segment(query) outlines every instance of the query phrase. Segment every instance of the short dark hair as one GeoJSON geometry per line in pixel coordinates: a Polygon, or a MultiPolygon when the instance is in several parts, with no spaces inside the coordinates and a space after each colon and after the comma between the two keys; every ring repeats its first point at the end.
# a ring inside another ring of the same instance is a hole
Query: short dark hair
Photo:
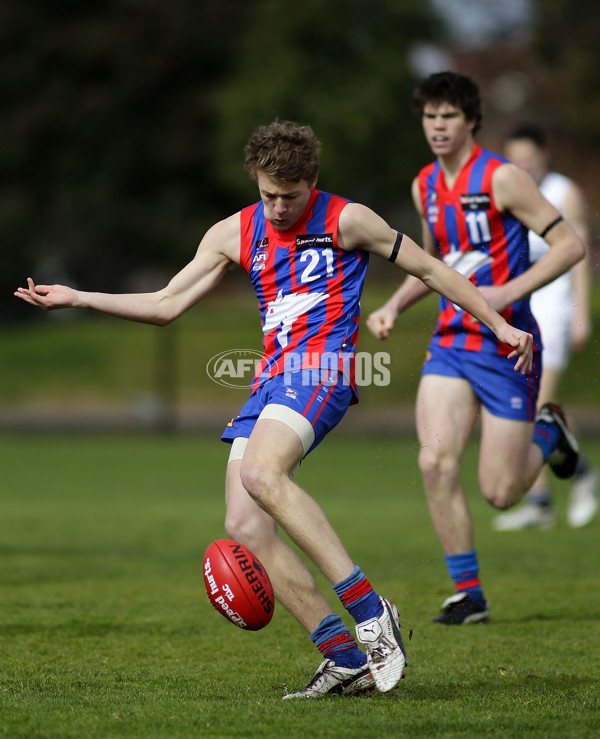
{"type": "Polygon", "coordinates": [[[418,117],[422,117],[425,105],[429,103],[436,105],[446,102],[460,109],[468,121],[475,121],[474,134],[480,129],[482,119],[480,95],[478,86],[473,79],[468,76],[448,71],[444,71],[431,75],[420,82],[415,89],[413,93],[412,105],[413,111],[418,117]]]}
{"type": "Polygon", "coordinates": [[[505,141],[511,141],[525,139],[534,143],[538,148],[543,149],[547,148],[547,137],[545,131],[540,127],[534,124],[529,123],[525,123],[517,126],[505,137],[505,141]]]}
{"type": "Polygon", "coordinates": [[[253,134],[245,148],[245,159],[244,166],[252,178],[256,179],[257,171],[262,171],[278,183],[298,182],[303,179],[310,183],[318,179],[320,144],[310,126],[297,124],[291,121],[276,121],[258,128],[253,134]]]}

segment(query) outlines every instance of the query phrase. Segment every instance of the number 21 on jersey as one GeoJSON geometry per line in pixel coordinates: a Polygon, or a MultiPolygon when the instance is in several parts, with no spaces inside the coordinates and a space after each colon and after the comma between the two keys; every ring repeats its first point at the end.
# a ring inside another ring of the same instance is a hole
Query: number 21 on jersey
{"type": "Polygon", "coordinates": [[[312,282],[324,276],[330,278],[334,273],[334,257],[332,248],[325,248],[321,250],[309,248],[301,251],[300,260],[301,263],[307,263],[303,269],[300,276],[300,284],[306,284],[312,282]]]}

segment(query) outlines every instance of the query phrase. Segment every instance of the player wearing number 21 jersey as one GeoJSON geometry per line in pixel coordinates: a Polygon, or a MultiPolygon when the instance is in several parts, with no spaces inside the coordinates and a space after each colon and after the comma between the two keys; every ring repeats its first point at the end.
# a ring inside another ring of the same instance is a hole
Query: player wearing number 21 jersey
{"type": "Polygon", "coordinates": [[[15,293],[20,299],[45,309],[75,307],[93,309],[125,319],[165,326],[201,301],[216,287],[231,266],[239,263],[250,276],[258,297],[265,351],[248,399],[221,437],[231,445],[225,478],[226,530],[228,537],[250,548],[268,571],[278,602],[297,620],[323,658],[314,676],[304,689],[286,693],[286,699],[319,697],[330,693],[347,695],[376,688],[383,693],[393,690],[403,675],[406,662],[396,606],[376,592],[357,563],[353,561],[318,503],[293,480],[298,464],[337,425],[356,396],[352,384],[352,359],[357,336],[360,298],[369,253],[385,259],[478,316],[511,348],[517,374],[526,373],[531,365],[531,336],[509,325],[465,278],[448,268],[390,226],[370,208],[317,190],[320,145],[311,128],[288,121],[275,121],[256,130],[246,146],[244,166],[257,185],[261,201],[216,222],[202,238],[195,255],[160,291],[138,294],[87,293],[62,285],[38,285],[31,279],[15,293]],[[326,577],[356,629],[356,639],[320,589],[311,570],[289,541],[326,577]]]}
{"type": "Polygon", "coordinates": [[[304,214],[291,230],[277,231],[266,218],[262,201],[241,210],[241,265],[249,274],[258,298],[263,332],[264,356],[257,367],[253,390],[269,378],[286,371],[321,368],[323,355],[338,360],[336,369],[347,370],[350,384],[354,387],[352,359],[357,341],[360,310],[359,303],[368,262],[368,253],[361,251],[346,252],[338,246],[338,225],[340,213],[349,200],[314,189],[304,214]]]}
{"type": "MultiPolygon", "coordinates": [[[[436,161],[423,168],[418,175],[418,186],[424,215],[444,262],[461,273],[479,287],[501,285],[521,274],[529,268],[528,232],[524,225],[509,212],[500,212],[495,204],[492,188],[492,177],[497,168],[508,160],[475,144],[470,157],[460,172],[452,188],[447,188],[440,162],[436,161]]],[[[454,305],[444,297],[440,296],[440,314],[432,339],[431,345],[505,354],[508,349],[499,343],[490,330],[454,305]]],[[[508,322],[534,335],[534,352],[541,349],[540,335],[526,295],[509,306],[502,314],[508,322]]]]}

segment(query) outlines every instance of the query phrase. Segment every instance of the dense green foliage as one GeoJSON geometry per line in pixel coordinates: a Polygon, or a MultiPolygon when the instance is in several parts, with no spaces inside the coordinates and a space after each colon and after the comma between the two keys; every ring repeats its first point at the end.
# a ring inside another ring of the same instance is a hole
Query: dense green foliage
{"type": "MultiPolygon", "coordinates": [[[[426,38],[433,23],[424,9],[413,10],[411,3],[380,2],[365,13],[361,3],[334,1],[293,4],[283,13],[271,0],[227,0],[220,2],[113,0],[89,4],[60,0],[50,3],[4,4],[1,30],[4,92],[0,161],[6,174],[0,200],[4,265],[0,282],[1,290],[14,288],[14,281],[34,272],[40,281],[84,280],[91,289],[122,289],[136,269],[181,267],[209,225],[240,207],[239,190],[255,195],[242,168],[243,146],[255,125],[291,116],[312,124],[326,145],[326,169],[339,175],[329,185],[359,194],[367,181],[375,198],[385,192],[394,203],[415,169],[394,162],[388,145],[396,128],[409,118],[407,95],[413,81],[404,52],[412,37],[426,38]]],[[[411,125],[414,140],[419,127],[411,125]]]]}
{"type": "Polygon", "coordinates": [[[312,125],[323,144],[321,180],[324,188],[372,205],[382,213],[391,215],[408,197],[410,182],[426,149],[420,128],[410,115],[410,98],[416,79],[410,66],[408,53],[416,40],[431,39],[435,24],[427,4],[416,4],[407,0],[387,0],[374,4],[366,13],[362,0],[311,0],[291,5],[281,14],[278,0],[262,0],[246,33],[238,58],[238,70],[217,97],[216,113],[221,122],[217,137],[222,152],[220,171],[224,185],[240,188],[247,197],[254,197],[254,188],[230,153],[242,149],[250,130],[275,118],[298,120],[312,125]]]}
{"type": "MultiPolygon", "coordinates": [[[[26,314],[10,295],[29,273],[41,282],[69,281],[93,289],[119,290],[151,285],[187,262],[206,228],[256,195],[241,166],[243,145],[256,125],[287,116],[312,124],[323,143],[322,187],[371,204],[394,223],[405,226],[409,182],[428,154],[418,126],[409,112],[410,91],[419,73],[410,60],[416,45],[436,44],[442,52],[449,46],[443,27],[427,1],[386,0],[366,6],[359,0],[308,0],[281,8],[275,0],[155,0],[103,0],[97,3],[31,0],[26,3],[3,3],[0,28],[0,77],[2,84],[0,223],[3,262],[0,277],[0,320],[23,319],[26,314]]],[[[524,79],[532,94],[521,116],[537,112],[561,130],[578,132],[580,151],[597,146],[600,116],[596,97],[598,68],[593,52],[596,5],[586,0],[585,9],[564,0],[537,0],[541,8],[529,55],[513,55],[512,40],[471,65],[492,101],[489,71],[497,68],[524,79]]],[[[459,48],[456,65],[467,63],[459,48]]]]}
{"type": "MultiPolygon", "coordinates": [[[[12,739],[67,739],[228,737],[426,737],[491,736],[589,739],[598,735],[600,669],[597,652],[600,633],[597,567],[600,555],[599,521],[582,530],[569,530],[564,523],[565,496],[558,496],[559,524],[549,532],[491,533],[491,512],[476,491],[474,448],[464,461],[464,483],[472,501],[483,580],[493,617],[490,625],[447,629],[428,623],[451,588],[421,493],[414,442],[387,438],[349,439],[335,433],[302,466],[297,480],[316,496],[353,556],[379,590],[398,603],[408,651],[407,677],[392,694],[302,702],[281,701],[285,689],[300,689],[318,665],[320,656],[291,617],[278,607],[269,628],[257,633],[242,632],[225,621],[208,603],[202,583],[202,556],[209,541],[223,536],[223,471],[227,449],[213,437],[0,436],[0,464],[3,474],[0,586],[1,601],[0,736],[12,739]]],[[[587,446],[592,459],[600,465],[600,448],[596,442],[587,446]]],[[[335,609],[339,608],[328,585],[319,578],[335,609]]]]}
{"type": "Polygon", "coordinates": [[[574,136],[594,147],[600,146],[600,68],[592,62],[597,44],[596,26],[600,20],[599,8],[595,0],[580,0],[576,4],[565,0],[538,0],[539,25],[535,43],[535,50],[541,74],[540,85],[546,92],[545,106],[555,120],[560,120],[563,128],[571,131],[574,136]]]}
{"type": "Polygon", "coordinates": [[[181,0],[151,3],[117,0],[89,4],[60,0],[50,3],[35,0],[29,3],[4,4],[2,29],[4,109],[0,156],[7,174],[0,210],[4,231],[3,254],[27,273],[36,268],[44,280],[58,279],[64,272],[74,280],[83,276],[97,286],[118,285],[143,256],[144,266],[181,264],[225,195],[215,189],[212,157],[214,125],[210,96],[231,70],[231,55],[223,52],[237,41],[253,3],[238,1],[200,3],[181,0]]]}

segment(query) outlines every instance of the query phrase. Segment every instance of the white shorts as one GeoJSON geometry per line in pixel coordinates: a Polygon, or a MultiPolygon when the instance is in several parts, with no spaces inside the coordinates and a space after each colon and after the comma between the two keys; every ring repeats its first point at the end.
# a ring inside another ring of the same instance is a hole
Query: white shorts
{"type": "Polygon", "coordinates": [[[532,311],[540,329],[543,346],[542,363],[544,368],[562,372],[566,369],[570,355],[571,347],[571,326],[573,315],[573,296],[568,283],[560,279],[539,289],[531,295],[530,302],[532,311]]]}

